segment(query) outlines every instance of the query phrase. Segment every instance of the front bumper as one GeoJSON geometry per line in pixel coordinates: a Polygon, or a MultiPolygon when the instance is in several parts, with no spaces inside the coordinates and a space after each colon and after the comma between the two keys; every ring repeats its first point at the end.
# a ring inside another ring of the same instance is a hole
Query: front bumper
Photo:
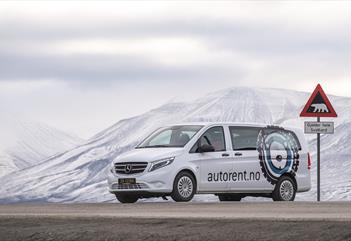
{"type": "Polygon", "coordinates": [[[107,179],[109,188],[109,192],[114,194],[121,193],[152,193],[167,194],[172,192],[173,188],[173,184],[174,176],[169,166],[150,172],[149,173],[147,168],[143,173],[125,175],[127,174],[120,174],[112,173],[109,169],[107,179]],[[119,184],[118,181],[119,178],[136,178],[136,184],[119,184]]]}

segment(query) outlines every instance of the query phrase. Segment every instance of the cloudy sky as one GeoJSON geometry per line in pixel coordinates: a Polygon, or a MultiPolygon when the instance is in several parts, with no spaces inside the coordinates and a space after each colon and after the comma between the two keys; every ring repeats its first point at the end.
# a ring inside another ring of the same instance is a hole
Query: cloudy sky
{"type": "Polygon", "coordinates": [[[0,111],[18,113],[23,116],[40,121],[87,138],[121,119],[145,112],[175,98],[190,100],[211,91],[235,86],[270,87],[311,91],[319,81],[328,92],[337,95],[351,96],[351,2],[261,2],[174,1],[156,2],[147,1],[97,2],[39,2],[22,1],[17,3],[0,2],[0,111]]]}

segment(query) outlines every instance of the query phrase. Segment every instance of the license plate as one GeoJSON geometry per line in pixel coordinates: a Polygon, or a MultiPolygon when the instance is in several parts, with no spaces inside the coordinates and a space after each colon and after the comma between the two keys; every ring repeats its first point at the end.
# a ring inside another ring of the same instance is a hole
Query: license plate
{"type": "Polygon", "coordinates": [[[136,179],[134,178],[120,178],[119,180],[118,178],[118,183],[122,185],[133,184],[134,184],[136,183],[136,179]]]}

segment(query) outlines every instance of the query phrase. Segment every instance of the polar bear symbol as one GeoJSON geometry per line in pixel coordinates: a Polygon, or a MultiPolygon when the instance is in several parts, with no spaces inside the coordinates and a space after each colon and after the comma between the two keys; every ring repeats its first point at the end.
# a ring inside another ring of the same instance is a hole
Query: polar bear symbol
{"type": "Polygon", "coordinates": [[[312,112],[328,112],[328,108],[327,107],[324,103],[319,103],[321,104],[313,104],[310,106],[314,107],[314,111],[312,112]]]}

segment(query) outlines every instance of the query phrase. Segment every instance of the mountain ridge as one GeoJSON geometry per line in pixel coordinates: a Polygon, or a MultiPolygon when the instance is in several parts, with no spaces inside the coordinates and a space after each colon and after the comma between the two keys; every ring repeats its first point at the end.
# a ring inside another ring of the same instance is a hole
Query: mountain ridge
{"type": "MultiPolygon", "coordinates": [[[[304,118],[299,118],[299,113],[310,95],[306,92],[299,92],[290,90],[253,88],[232,88],[227,90],[215,91],[192,101],[167,103],[137,116],[122,120],[98,133],[83,144],[66,152],[60,156],[50,159],[35,166],[0,179],[0,183],[5,184],[0,187],[0,202],[38,201],[61,202],[103,202],[115,200],[113,196],[107,192],[107,186],[105,178],[105,173],[110,162],[118,155],[132,148],[142,139],[157,127],[172,123],[196,121],[234,121],[273,124],[277,122],[282,125],[288,125],[303,128],[304,118]]],[[[336,129],[340,125],[351,125],[349,117],[351,110],[351,98],[343,97],[329,96],[337,110],[342,110],[336,124],[336,129]]],[[[337,144],[344,140],[347,133],[341,132],[334,136],[323,136],[322,147],[339,162],[351,170],[351,166],[344,160],[338,160],[343,157],[327,148],[329,139],[337,144]]],[[[337,184],[341,191],[333,192],[331,186],[335,184],[333,179],[327,179],[331,183],[324,187],[324,195],[328,195],[328,200],[333,200],[340,197],[345,198],[341,193],[349,188],[347,183],[351,180],[345,175],[340,175],[346,180],[342,183],[339,178],[337,184]]],[[[315,185],[311,192],[297,195],[302,200],[311,200],[315,193],[315,185]]],[[[336,165],[331,165],[329,161],[322,164],[322,168],[332,168],[332,172],[337,170],[336,165]]],[[[312,155],[316,154],[313,148],[314,136],[307,136],[311,143],[312,155]]],[[[210,199],[201,196],[195,200],[205,201],[210,199]]],[[[315,165],[311,171],[315,172],[315,165]]],[[[315,184],[314,173],[312,179],[315,184]]]]}
{"type": "Polygon", "coordinates": [[[13,114],[3,112],[0,121],[0,131],[1,135],[0,142],[0,156],[1,160],[0,169],[0,177],[14,171],[29,167],[56,155],[66,150],[76,146],[83,141],[81,139],[71,135],[42,123],[26,119],[13,114]]]}

